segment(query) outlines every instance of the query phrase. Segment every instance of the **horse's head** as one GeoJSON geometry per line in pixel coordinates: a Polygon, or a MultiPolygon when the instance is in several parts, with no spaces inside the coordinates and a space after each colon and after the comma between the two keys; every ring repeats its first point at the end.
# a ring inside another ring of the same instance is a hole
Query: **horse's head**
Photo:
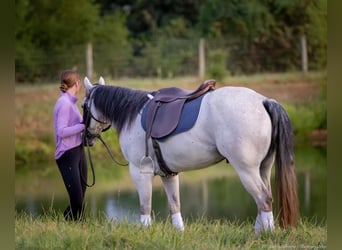
{"type": "Polygon", "coordinates": [[[106,85],[104,80],[101,76],[98,83],[93,85],[86,76],[84,79],[84,85],[86,89],[86,95],[84,99],[82,104],[83,112],[83,120],[85,124],[84,139],[84,144],[87,146],[92,146],[101,133],[109,129],[111,124],[105,120],[102,114],[96,108],[94,104],[95,93],[96,89],[99,85],[106,85]]]}

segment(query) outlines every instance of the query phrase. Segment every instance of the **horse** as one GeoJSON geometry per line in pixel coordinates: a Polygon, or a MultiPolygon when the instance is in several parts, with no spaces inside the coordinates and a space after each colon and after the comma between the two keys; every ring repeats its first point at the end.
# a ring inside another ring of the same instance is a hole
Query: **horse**
{"type": "MultiPolygon", "coordinates": [[[[294,159],[294,137],[291,122],[287,113],[281,104],[258,93],[251,89],[244,87],[225,86],[206,93],[203,97],[196,123],[187,131],[157,141],[162,153],[163,159],[173,174],[208,167],[223,160],[231,164],[237,173],[244,187],[253,198],[257,207],[257,214],[254,226],[255,233],[258,234],[262,231],[273,231],[275,227],[272,204],[273,200],[270,177],[273,164],[275,165],[275,184],[279,211],[277,217],[281,228],[295,227],[299,217],[299,209],[297,191],[297,184],[294,159]]],[[[92,146],[103,131],[110,127],[114,128],[117,132],[122,153],[129,165],[129,172],[138,193],[140,206],[140,221],[142,225],[147,227],[152,224],[151,214],[152,184],[153,178],[159,174],[162,181],[167,198],[173,226],[181,231],[185,228],[181,212],[179,185],[179,174],[167,175],[162,171],[155,152],[151,138],[146,138],[146,133],[141,122],[142,111],[145,106],[153,97],[152,92],[110,85],[106,85],[104,79],[100,77],[99,82],[93,85],[86,76],[83,82],[86,90],[83,104],[83,108],[89,115],[85,131],[88,146],[92,146]],[[143,171],[146,150],[149,152],[150,166],[154,171],[143,171]]]]}

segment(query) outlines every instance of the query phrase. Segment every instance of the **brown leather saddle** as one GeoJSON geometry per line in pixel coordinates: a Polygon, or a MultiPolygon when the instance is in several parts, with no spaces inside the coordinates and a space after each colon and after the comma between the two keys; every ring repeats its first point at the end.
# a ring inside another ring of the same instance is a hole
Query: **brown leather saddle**
{"type": "Polygon", "coordinates": [[[190,101],[210,91],[215,89],[216,80],[207,80],[199,86],[196,90],[192,91],[182,89],[174,87],[161,89],[155,93],[153,99],[151,99],[150,103],[146,112],[146,128],[147,136],[150,137],[150,136],[157,139],[167,136],[169,134],[177,127],[181,114],[185,102],[190,101]]]}
{"type": "Polygon", "coordinates": [[[170,170],[164,160],[158,143],[156,139],[164,137],[170,134],[178,125],[183,107],[186,102],[195,99],[208,92],[215,89],[216,81],[211,79],[202,83],[196,90],[192,91],[182,89],[174,87],[161,89],[154,93],[146,112],[146,124],[145,155],[141,161],[141,165],[145,164],[146,165],[153,164],[148,151],[148,140],[151,136],[154,150],[161,170],[167,177],[177,175],[177,173],[170,170]]]}

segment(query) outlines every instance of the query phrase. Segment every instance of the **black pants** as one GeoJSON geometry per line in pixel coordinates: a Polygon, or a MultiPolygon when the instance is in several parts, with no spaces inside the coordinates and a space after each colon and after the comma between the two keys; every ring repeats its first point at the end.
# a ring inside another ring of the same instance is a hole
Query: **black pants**
{"type": "Polygon", "coordinates": [[[85,154],[83,144],[67,151],[58,159],[56,161],[60,171],[66,188],[69,196],[70,203],[64,212],[64,216],[66,220],[78,220],[83,219],[84,215],[84,201],[86,188],[87,174],[87,166],[85,154]]]}

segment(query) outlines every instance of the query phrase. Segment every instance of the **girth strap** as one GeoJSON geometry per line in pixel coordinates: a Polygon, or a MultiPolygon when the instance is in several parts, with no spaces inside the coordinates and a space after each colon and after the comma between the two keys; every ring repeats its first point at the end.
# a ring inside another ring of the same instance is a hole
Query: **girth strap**
{"type": "Polygon", "coordinates": [[[168,167],[163,158],[161,150],[159,145],[156,139],[152,138],[151,137],[153,146],[156,156],[156,157],[158,161],[159,166],[161,170],[165,175],[166,177],[173,176],[177,175],[178,173],[171,171],[168,167]]]}

